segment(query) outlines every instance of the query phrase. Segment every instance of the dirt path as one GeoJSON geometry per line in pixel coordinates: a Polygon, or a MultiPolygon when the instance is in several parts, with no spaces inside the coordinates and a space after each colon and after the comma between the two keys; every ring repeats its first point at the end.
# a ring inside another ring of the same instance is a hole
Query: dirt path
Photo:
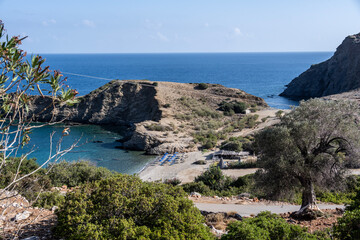
{"type": "MultiPolygon", "coordinates": [[[[194,203],[196,207],[203,211],[214,212],[236,212],[242,216],[246,216],[255,215],[263,211],[270,211],[277,214],[297,211],[300,209],[300,205],[286,205],[288,204],[280,205],[276,205],[256,203],[252,204],[243,205],[235,204],[222,204],[200,203],[194,203]]],[[[320,209],[329,209],[344,208],[344,205],[326,204],[318,204],[320,209]]]]}

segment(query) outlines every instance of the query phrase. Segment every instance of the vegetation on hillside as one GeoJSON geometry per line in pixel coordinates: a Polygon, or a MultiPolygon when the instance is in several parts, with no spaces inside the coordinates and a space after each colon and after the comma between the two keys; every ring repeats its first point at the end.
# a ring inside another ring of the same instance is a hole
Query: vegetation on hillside
{"type": "Polygon", "coordinates": [[[306,228],[288,223],[286,221],[276,214],[272,214],[271,212],[260,212],[256,217],[244,219],[243,221],[237,221],[229,224],[227,228],[228,233],[222,236],[221,240],[256,240],[260,239],[265,240],[289,240],[302,239],[311,240],[309,239],[318,240],[324,240],[328,238],[317,234],[312,234],[308,233],[306,228]]]}
{"type": "Polygon", "coordinates": [[[143,182],[138,178],[134,176],[122,175],[117,176],[103,180],[97,181],[92,184],[84,185],[79,189],[66,195],[64,206],[57,213],[58,219],[58,223],[55,230],[56,235],[62,237],[69,239],[213,239],[212,235],[207,227],[203,225],[204,219],[198,210],[179,187],[173,187],[166,184],[143,182]]]}
{"type": "Polygon", "coordinates": [[[232,196],[237,195],[241,193],[248,192],[254,192],[253,187],[254,187],[253,183],[254,183],[253,175],[247,175],[242,177],[234,178],[229,177],[224,175],[219,167],[215,166],[211,166],[209,169],[196,178],[194,182],[181,185],[184,190],[188,193],[197,192],[205,196],[232,196]]]}

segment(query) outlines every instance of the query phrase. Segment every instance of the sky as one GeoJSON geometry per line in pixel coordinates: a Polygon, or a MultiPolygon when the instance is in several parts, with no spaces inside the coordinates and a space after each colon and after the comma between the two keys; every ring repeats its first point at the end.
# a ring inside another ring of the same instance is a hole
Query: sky
{"type": "Polygon", "coordinates": [[[254,0],[250,1],[242,0],[127,0],[86,0],[0,0],[0,18],[4,23],[10,37],[14,35],[29,36],[24,42],[22,48],[31,53],[161,53],[204,52],[282,52],[313,51],[334,51],[346,36],[360,32],[360,0],[254,0]]]}

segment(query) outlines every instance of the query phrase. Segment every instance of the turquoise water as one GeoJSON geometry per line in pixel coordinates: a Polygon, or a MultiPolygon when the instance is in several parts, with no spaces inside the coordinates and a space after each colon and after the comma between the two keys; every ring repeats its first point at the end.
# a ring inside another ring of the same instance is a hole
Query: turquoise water
{"type": "MultiPolygon", "coordinates": [[[[52,132],[55,132],[53,139],[53,146],[55,146],[61,138],[63,129],[68,126],[70,129],[70,134],[63,137],[62,146],[63,150],[70,147],[74,142],[79,141],[76,147],[61,158],[59,161],[63,160],[70,161],[86,160],[94,163],[95,165],[100,166],[123,173],[133,174],[139,171],[150,161],[155,157],[151,156],[143,155],[144,152],[126,151],[114,147],[121,145],[114,140],[121,138],[120,134],[107,130],[100,126],[92,125],[65,126],[60,124],[60,125],[42,127],[34,130],[30,136],[31,138],[30,142],[22,152],[23,154],[34,147],[35,152],[30,155],[30,157],[35,157],[40,164],[44,163],[48,158],[50,150],[50,136],[52,132]]],[[[55,152],[55,147],[53,147],[53,155],[55,152]]]]}
{"type": "MultiPolygon", "coordinates": [[[[148,79],[154,81],[168,81],[188,83],[198,83],[202,82],[222,84],[227,87],[238,88],[262,98],[272,107],[285,109],[299,103],[279,96],[289,82],[312,65],[325,60],[331,56],[331,52],[316,52],[314,53],[229,53],[155,54],[47,54],[43,55],[47,60],[46,64],[51,66],[52,70],[61,70],[68,79],[67,84],[79,91],[80,95],[84,95],[113,79],[148,79]],[[109,80],[91,78],[76,76],[66,73],[95,76],[109,80]]],[[[81,137],[80,146],[63,157],[66,161],[88,160],[99,166],[103,166],[122,173],[135,173],[144,167],[147,162],[151,161],[154,157],[144,156],[142,152],[126,151],[114,148],[120,144],[114,141],[122,136],[118,134],[105,129],[99,126],[85,125],[81,126],[72,126],[70,135],[65,137],[63,143],[64,148],[81,137]]],[[[36,151],[29,157],[36,157],[41,164],[49,156],[49,136],[52,131],[56,131],[54,142],[60,137],[64,126],[53,126],[35,130],[31,136],[31,141],[28,147],[36,146],[36,151]]]]}

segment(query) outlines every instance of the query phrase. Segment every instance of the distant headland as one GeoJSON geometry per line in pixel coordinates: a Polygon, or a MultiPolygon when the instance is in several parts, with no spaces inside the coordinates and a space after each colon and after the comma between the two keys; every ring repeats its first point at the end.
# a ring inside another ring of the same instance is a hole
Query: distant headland
{"type": "MultiPolygon", "coordinates": [[[[291,82],[287,87],[280,95],[286,97],[294,99],[305,99],[317,97],[321,97],[352,91],[360,88],[360,33],[358,34],[348,36],[337,49],[333,56],[329,59],[321,63],[312,65],[309,69],[293,80],[291,82]]],[[[347,98],[353,98],[349,95],[347,93],[347,98]]]]}

